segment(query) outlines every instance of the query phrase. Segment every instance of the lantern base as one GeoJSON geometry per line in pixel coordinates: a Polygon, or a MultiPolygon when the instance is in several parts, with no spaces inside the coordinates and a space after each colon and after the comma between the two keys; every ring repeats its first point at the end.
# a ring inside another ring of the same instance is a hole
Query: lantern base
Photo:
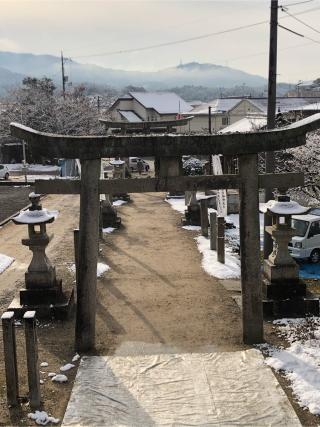
{"type": "Polygon", "coordinates": [[[58,320],[64,320],[68,318],[72,312],[74,305],[74,290],[62,292],[54,288],[53,289],[41,290],[43,289],[37,290],[36,289],[30,290],[24,289],[20,290],[20,295],[14,298],[7,310],[10,311],[14,311],[17,318],[22,318],[25,312],[31,310],[35,310],[38,319],[49,319],[54,318],[58,320]]]}
{"type": "Polygon", "coordinates": [[[277,265],[273,264],[269,259],[265,259],[263,264],[263,268],[264,274],[271,283],[276,282],[280,282],[284,283],[286,281],[297,281],[299,277],[299,266],[294,262],[293,264],[277,265]]]}
{"type": "Polygon", "coordinates": [[[185,216],[182,222],[183,222],[183,225],[191,225],[200,226],[201,224],[200,205],[198,204],[194,204],[196,205],[189,205],[185,211],[185,216]]]}
{"type": "Polygon", "coordinates": [[[273,299],[263,300],[263,317],[266,319],[274,318],[291,317],[304,317],[312,315],[319,316],[319,298],[311,298],[299,297],[301,298],[296,298],[277,300],[273,299]]]}
{"type": "Polygon", "coordinates": [[[271,282],[265,278],[262,282],[262,287],[263,297],[267,299],[278,299],[278,300],[291,298],[302,297],[306,297],[306,284],[302,281],[298,279],[298,280],[283,281],[271,282]]]}
{"type": "Polygon", "coordinates": [[[121,224],[121,218],[117,216],[117,212],[115,208],[111,206],[102,206],[101,213],[102,228],[112,227],[115,228],[119,228],[121,224]]]}

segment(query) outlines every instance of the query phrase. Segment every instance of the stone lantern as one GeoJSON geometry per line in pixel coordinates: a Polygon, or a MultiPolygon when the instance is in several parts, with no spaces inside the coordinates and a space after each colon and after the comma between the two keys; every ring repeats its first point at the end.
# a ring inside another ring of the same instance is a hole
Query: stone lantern
{"type": "Polygon", "coordinates": [[[265,204],[260,204],[260,211],[266,213],[272,217],[272,225],[266,227],[266,231],[270,234],[274,242],[273,251],[263,264],[263,277],[264,315],[268,316],[304,315],[309,314],[319,315],[319,299],[306,298],[306,284],[299,279],[299,267],[290,254],[288,249],[288,245],[290,241],[295,234],[295,230],[291,227],[291,216],[305,213],[310,208],[301,206],[296,202],[290,200],[290,196],[286,194],[284,190],[279,190],[280,192],[275,200],[271,200],[265,204]]]}
{"type": "Polygon", "coordinates": [[[57,211],[49,211],[40,205],[40,194],[30,193],[29,198],[32,205],[28,210],[19,212],[21,213],[12,219],[15,224],[20,225],[24,224],[28,226],[28,238],[22,239],[22,244],[29,247],[33,254],[31,262],[25,275],[25,289],[20,290],[20,297],[19,302],[14,300],[9,309],[25,311],[36,308],[38,317],[46,317],[53,314],[57,317],[65,317],[68,309],[73,301],[73,291],[67,296],[62,291],[62,281],[57,279],[55,267],[52,265],[45,252],[46,248],[53,237],[53,234],[47,235],[46,225],[54,221],[58,213],[57,211]]]}
{"type": "Polygon", "coordinates": [[[122,160],[118,158],[115,159],[110,161],[110,165],[114,166],[113,167],[113,177],[114,179],[118,179],[125,178],[125,161],[122,160]]]}
{"type": "MultiPolygon", "coordinates": [[[[115,159],[110,161],[109,163],[113,166],[113,179],[122,179],[126,178],[126,170],[127,166],[125,161],[124,161],[119,158],[115,158],[115,159]]],[[[130,197],[128,193],[118,193],[113,195],[113,197],[117,199],[121,199],[125,201],[129,201],[130,197]]]]}

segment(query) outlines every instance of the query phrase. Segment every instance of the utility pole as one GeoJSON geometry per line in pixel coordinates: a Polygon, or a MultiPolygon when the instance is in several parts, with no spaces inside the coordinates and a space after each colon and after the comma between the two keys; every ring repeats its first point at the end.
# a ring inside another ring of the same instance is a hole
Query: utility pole
{"type": "Polygon", "coordinates": [[[208,124],[209,134],[212,134],[212,116],[211,111],[212,107],[210,105],[208,108],[208,124]]]}
{"type": "Polygon", "coordinates": [[[100,97],[98,94],[97,99],[97,105],[98,113],[100,113],[100,97]]]}
{"type": "MultiPolygon", "coordinates": [[[[276,89],[277,67],[277,41],[278,19],[278,0],[271,0],[270,36],[269,55],[269,67],[268,90],[267,129],[274,129],[276,122],[276,89]]],[[[265,173],[273,173],[275,169],[275,156],[274,152],[265,152],[265,173]]],[[[264,231],[264,259],[268,258],[273,249],[273,242],[270,235],[264,231]]],[[[273,193],[271,188],[266,188],[265,191],[265,202],[274,198],[273,193]]],[[[264,225],[271,225],[271,217],[265,214],[264,217],[264,225]]]]}
{"type": "Polygon", "coordinates": [[[64,68],[64,60],[63,53],[61,50],[61,63],[62,79],[62,85],[63,97],[65,100],[65,83],[67,79],[65,75],[64,68]]]}

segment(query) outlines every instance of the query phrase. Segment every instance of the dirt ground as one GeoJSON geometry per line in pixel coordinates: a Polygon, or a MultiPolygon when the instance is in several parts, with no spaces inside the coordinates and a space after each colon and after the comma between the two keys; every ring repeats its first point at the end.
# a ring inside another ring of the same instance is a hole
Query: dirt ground
{"type": "MultiPolygon", "coordinates": [[[[130,203],[120,207],[118,211],[122,219],[123,227],[111,234],[106,234],[100,245],[100,260],[112,268],[98,279],[97,298],[96,349],[95,354],[132,354],[140,349],[164,347],[175,352],[232,351],[246,349],[241,343],[241,314],[239,308],[221,282],[207,275],[201,268],[201,257],[193,240],[194,234],[181,228],[180,215],[164,202],[164,194],[133,195],[130,203]]],[[[71,361],[74,354],[74,317],[68,321],[62,322],[43,321],[39,325],[38,331],[39,347],[39,360],[48,362],[49,367],[41,368],[43,409],[62,420],[77,369],[68,371],[69,382],[65,384],[54,384],[47,376],[48,372],[58,372],[60,366],[71,361]]],[[[67,196],[48,196],[43,203],[44,207],[60,210],[61,214],[55,222],[47,227],[56,234],[46,253],[56,266],[66,288],[72,287],[74,278],[67,267],[73,263],[73,230],[78,224],[79,197],[67,196]]],[[[0,290],[1,312],[5,311],[13,296],[22,285],[24,272],[31,258],[30,253],[20,242],[26,231],[23,226],[8,224],[0,230],[1,253],[15,257],[16,261],[1,275],[0,290]]],[[[0,350],[0,425],[35,425],[26,417],[30,409],[25,401],[18,409],[7,409],[2,347],[0,350]]],[[[20,381],[20,396],[27,396],[23,327],[18,325],[17,334],[20,381]]],[[[316,425],[317,417],[306,416],[303,420],[303,425],[316,425]]],[[[266,339],[276,341],[271,325],[266,325],[266,339]]],[[[300,420],[304,416],[299,409],[300,420]]]]}

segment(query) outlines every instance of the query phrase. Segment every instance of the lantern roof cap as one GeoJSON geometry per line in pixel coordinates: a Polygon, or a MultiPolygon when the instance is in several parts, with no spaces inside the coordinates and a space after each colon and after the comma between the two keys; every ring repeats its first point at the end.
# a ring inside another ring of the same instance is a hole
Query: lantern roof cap
{"type": "Polygon", "coordinates": [[[112,165],[122,165],[126,162],[125,161],[118,159],[119,160],[114,159],[116,160],[111,160],[109,163],[112,165]]]}
{"type": "Polygon", "coordinates": [[[53,222],[58,215],[58,211],[48,211],[47,209],[35,210],[31,210],[27,209],[29,210],[22,211],[16,216],[12,219],[15,224],[37,224],[53,222]]]}
{"type": "Polygon", "coordinates": [[[300,205],[300,204],[295,201],[284,201],[270,200],[266,203],[261,203],[259,206],[259,210],[264,213],[283,215],[296,215],[306,213],[309,209],[309,207],[305,207],[300,205]]]}

